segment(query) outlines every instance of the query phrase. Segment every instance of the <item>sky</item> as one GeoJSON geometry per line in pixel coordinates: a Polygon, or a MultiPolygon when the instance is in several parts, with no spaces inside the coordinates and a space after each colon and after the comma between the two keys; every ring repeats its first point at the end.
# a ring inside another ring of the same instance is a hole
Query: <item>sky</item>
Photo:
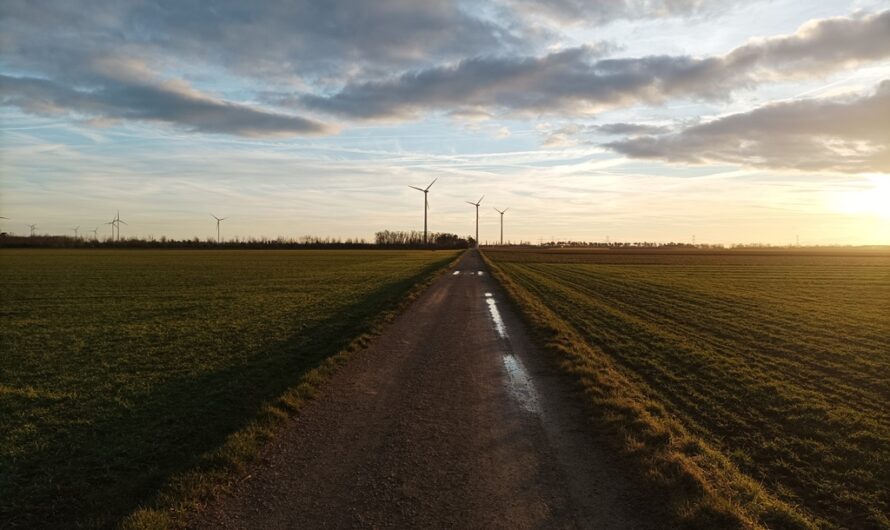
{"type": "Polygon", "coordinates": [[[0,4],[0,217],[1,230],[26,235],[32,223],[40,234],[110,235],[108,222],[120,210],[123,237],[215,238],[215,216],[224,217],[223,238],[316,236],[371,239],[377,230],[423,230],[423,195],[410,187],[430,184],[429,230],[470,235],[474,230],[474,202],[482,196],[479,239],[493,243],[498,237],[499,209],[505,209],[504,236],[506,241],[572,240],[790,244],[890,244],[890,1],[587,0],[283,1],[6,0],[0,4]]]}

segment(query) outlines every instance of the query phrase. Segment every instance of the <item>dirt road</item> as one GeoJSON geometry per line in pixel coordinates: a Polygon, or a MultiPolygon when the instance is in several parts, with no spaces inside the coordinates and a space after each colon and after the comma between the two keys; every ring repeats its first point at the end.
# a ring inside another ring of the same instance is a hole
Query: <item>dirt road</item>
{"type": "Polygon", "coordinates": [[[476,252],[468,252],[457,267],[439,279],[366,350],[349,362],[306,409],[286,426],[231,494],[215,501],[191,525],[198,528],[645,528],[654,527],[644,501],[624,477],[619,465],[596,443],[564,383],[531,344],[476,252]]]}

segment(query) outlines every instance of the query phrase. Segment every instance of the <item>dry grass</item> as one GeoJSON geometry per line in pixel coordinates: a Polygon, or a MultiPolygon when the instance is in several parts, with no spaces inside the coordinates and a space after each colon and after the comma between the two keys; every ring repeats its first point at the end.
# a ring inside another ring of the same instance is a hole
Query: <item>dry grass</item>
{"type": "Polygon", "coordinates": [[[673,255],[585,256],[572,252],[569,264],[561,254],[487,251],[488,262],[544,345],[581,386],[593,420],[620,451],[629,456],[675,517],[673,525],[700,528],[766,527],[771,528],[879,528],[887,526],[888,423],[887,419],[888,305],[890,286],[886,256],[853,257],[753,256],[683,256],[681,265],[673,255]]]}

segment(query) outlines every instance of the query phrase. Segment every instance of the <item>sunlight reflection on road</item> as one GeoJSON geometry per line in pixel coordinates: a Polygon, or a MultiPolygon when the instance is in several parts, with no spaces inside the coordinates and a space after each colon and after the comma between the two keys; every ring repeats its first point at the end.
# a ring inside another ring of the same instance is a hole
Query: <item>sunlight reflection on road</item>
{"type": "Polygon", "coordinates": [[[508,376],[508,390],[512,396],[524,410],[537,414],[542,413],[538,398],[530,376],[520,359],[513,354],[509,345],[509,337],[494,296],[489,292],[485,292],[485,298],[493,324],[500,338],[506,341],[506,352],[501,356],[508,376]]]}

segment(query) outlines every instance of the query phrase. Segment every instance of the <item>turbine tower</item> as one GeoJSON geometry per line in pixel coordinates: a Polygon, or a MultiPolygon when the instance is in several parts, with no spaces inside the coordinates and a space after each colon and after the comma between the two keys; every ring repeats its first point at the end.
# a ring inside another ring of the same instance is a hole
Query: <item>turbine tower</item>
{"type": "Polygon", "coordinates": [[[227,217],[220,218],[211,213],[211,216],[216,220],[217,232],[217,241],[218,245],[221,241],[220,236],[220,222],[229,218],[227,217]]]}
{"type": "Polygon", "coordinates": [[[117,235],[116,240],[119,241],[120,239],[120,224],[129,224],[124,221],[120,218],[119,211],[118,209],[115,219],[113,219],[112,223],[113,233],[116,226],[117,230],[117,235]]]}
{"type": "Polygon", "coordinates": [[[30,230],[30,236],[33,237],[37,226],[36,224],[30,224],[26,226],[28,226],[30,230]]]}
{"type": "Polygon", "coordinates": [[[436,178],[425,188],[421,188],[409,185],[409,187],[424,193],[424,245],[428,244],[427,229],[427,213],[429,208],[428,199],[428,192],[431,187],[437,180],[436,178]]]}
{"type": "Polygon", "coordinates": [[[77,239],[78,239],[78,237],[79,225],[76,227],[71,228],[71,229],[74,233],[74,238],[77,239]]]}
{"type": "Polygon", "coordinates": [[[475,242],[477,249],[479,246],[479,236],[478,232],[479,224],[479,206],[484,198],[484,194],[478,201],[474,203],[469,201],[465,201],[469,204],[475,206],[476,210],[476,215],[475,236],[475,242]]]}
{"type": "Polygon", "coordinates": [[[503,217],[505,212],[509,210],[509,208],[505,208],[504,210],[498,210],[497,208],[493,208],[500,214],[500,245],[503,246],[503,217]]]}
{"type": "Polygon", "coordinates": [[[94,237],[93,239],[97,241],[98,240],[98,236],[97,234],[99,227],[94,228],[96,229],[90,230],[88,231],[92,233],[93,233],[94,237]]]}

